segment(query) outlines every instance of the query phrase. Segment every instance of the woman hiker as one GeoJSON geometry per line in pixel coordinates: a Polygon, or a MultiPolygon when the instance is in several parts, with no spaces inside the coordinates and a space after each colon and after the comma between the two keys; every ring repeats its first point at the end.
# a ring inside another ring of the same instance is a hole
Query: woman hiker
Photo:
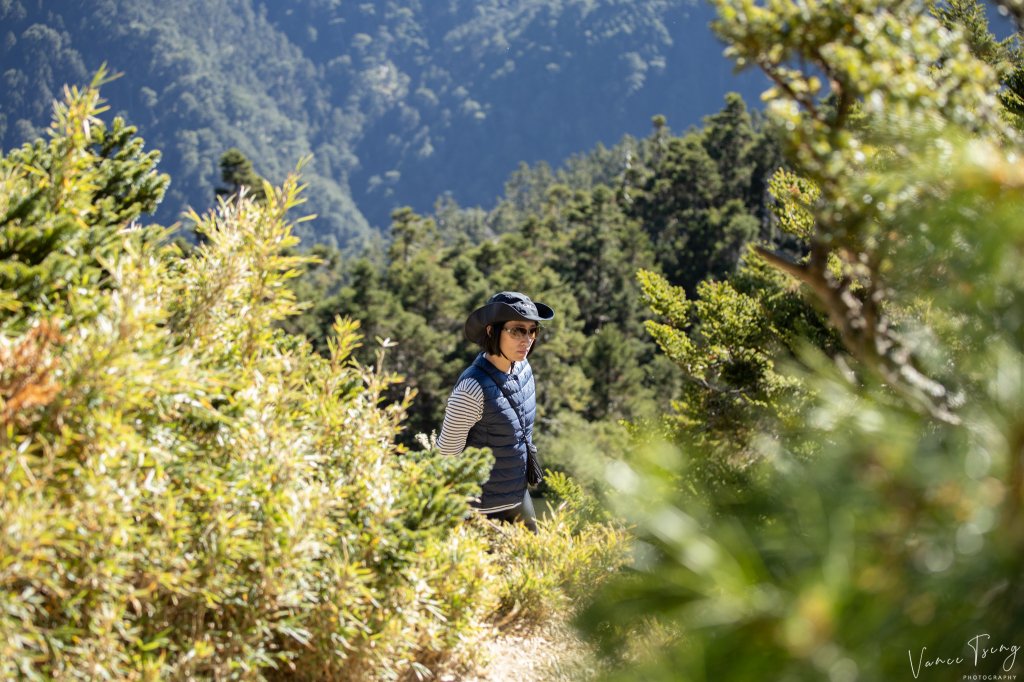
{"type": "Polygon", "coordinates": [[[539,323],[553,319],[553,309],[518,292],[501,292],[491,297],[486,304],[471,313],[464,326],[465,338],[482,346],[482,351],[458,379],[448,401],[437,447],[443,454],[458,454],[468,447],[490,448],[495,458],[489,478],[483,485],[480,498],[470,504],[489,519],[509,522],[518,520],[536,533],[535,513],[528,488],[528,459],[533,463],[532,436],[536,410],[534,377],[527,357],[539,332],[539,323]]]}

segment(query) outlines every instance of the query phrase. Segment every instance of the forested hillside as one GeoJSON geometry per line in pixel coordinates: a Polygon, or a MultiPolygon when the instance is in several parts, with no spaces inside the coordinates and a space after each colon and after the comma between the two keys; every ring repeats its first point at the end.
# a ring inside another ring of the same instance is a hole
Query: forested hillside
{"type": "Polygon", "coordinates": [[[501,183],[520,161],[561,163],[570,154],[618,140],[627,131],[642,135],[652,114],[663,114],[680,130],[716,108],[723,94],[753,81],[735,78],[708,26],[709,8],[684,0],[630,3],[612,1],[396,2],[341,3],[316,0],[282,3],[247,0],[160,2],[153,0],[108,0],[86,3],[50,3],[13,0],[0,4],[3,93],[0,103],[0,142],[6,150],[34,138],[48,124],[51,102],[65,83],[86,83],[103,62],[123,77],[104,88],[104,97],[164,156],[160,167],[175,178],[156,216],[166,225],[178,218],[184,206],[208,207],[219,182],[218,157],[232,146],[243,150],[262,176],[278,183],[305,154],[314,155],[303,176],[310,185],[310,210],[320,216],[306,227],[306,236],[341,245],[386,228],[391,210],[404,204],[427,212],[438,196],[449,192],[461,205],[490,205],[501,192],[501,183]]]}
{"type": "MultiPolygon", "coordinates": [[[[658,116],[646,138],[625,137],[609,149],[601,146],[554,169],[545,164],[521,167],[507,182],[506,193],[490,212],[442,205],[436,213],[420,215],[407,207],[394,213],[388,249],[376,257],[349,258],[322,246],[315,250],[321,261],[310,266],[293,287],[310,308],[284,324],[325,351],[334,315],[343,314],[360,320],[369,338],[392,339],[391,363],[406,379],[399,391],[412,387],[418,393],[410,408],[406,438],[438,429],[448,391],[474,351],[461,336],[465,315],[496,291],[512,289],[536,292],[559,312],[530,359],[550,387],[539,394],[543,439],[593,422],[646,419],[669,409],[681,383],[672,365],[659,351],[642,323],[651,316],[642,305],[638,270],[656,271],[694,296],[704,280],[727,280],[748,257],[748,244],[756,242],[801,253],[800,239],[780,232],[769,210],[768,177],[782,162],[776,138],[751,114],[738,94],[730,94],[701,124],[682,136],[670,134],[658,116]]],[[[759,297],[781,285],[761,276],[747,285],[759,297]]],[[[813,327],[815,314],[805,307],[789,314],[806,316],[813,327]]],[[[356,354],[365,362],[373,361],[372,345],[356,354]]],[[[764,317],[763,323],[784,326],[792,322],[764,317]]],[[[775,343],[767,328],[761,331],[764,342],[775,343]]]]}
{"type": "MultiPolygon", "coordinates": [[[[227,155],[231,176],[215,209],[185,216],[193,243],[152,220],[174,179],[157,163],[162,148],[102,105],[101,88],[128,89],[99,75],[54,103],[50,132],[0,157],[0,677],[15,679],[208,679],[384,681],[473,678],[498,632],[534,632],[538,623],[574,623],[594,657],[543,679],[665,680],[881,680],[1006,679],[1018,675],[1024,618],[1024,248],[1024,51],[1021,33],[995,38],[979,0],[786,3],[715,0],[715,30],[738,65],[760,69],[772,83],[763,113],[729,93],[685,133],[672,132],[664,116],[647,117],[648,130],[584,148],[561,163],[520,163],[493,206],[401,206],[391,214],[387,238],[358,254],[296,238],[318,184],[302,185],[310,164],[250,193],[232,191],[257,176],[240,150],[227,155]],[[453,380],[476,352],[460,336],[467,312],[501,289],[523,290],[557,310],[529,355],[538,380],[536,440],[549,471],[538,488],[538,528],[492,522],[468,507],[491,471],[490,450],[443,455],[430,440],[453,380]]],[[[241,50],[216,38],[231,27],[274,28],[254,52],[296,45],[291,34],[321,35],[340,3],[324,1],[290,14],[251,5],[197,25],[207,44],[241,50]]],[[[206,110],[194,92],[220,93],[216,82],[174,70],[211,55],[166,42],[162,69],[184,80],[153,96],[189,116],[206,110]]],[[[37,40],[37,56],[4,73],[13,82],[58,64],[87,73],[77,49],[60,50],[64,34],[36,23],[13,36],[37,40]]],[[[574,8],[594,20],[613,8],[630,27],[631,4],[518,4],[532,23],[574,8]]],[[[122,12],[147,45],[182,23],[154,5],[145,17],[122,12]]],[[[462,5],[452,2],[385,12],[391,27],[411,16],[447,17],[462,5]]],[[[290,92],[284,64],[267,63],[258,83],[283,97],[290,92]]],[[[526,678],[528,643],[497,674],[526,678]]],[[[482,4],[511,34],[518,8],[482,4]]],[[[1024,2],[998,0],[1000,11],[1024,28],[1024,2]]],[[[27,1],[0,3],[12,21],[28,21],[27,1]]],[[[383,37],[360,24],[351,40],[367,49],[383,37]]],[[[184,150],[216,136],[183,125],[184,150]]],[[[284,130],[292,119],[269,107],[260,124],[284,130]]],[[[96,36],[119,29],[108,23],[76,23],[96,36]]],[[[297,124],[310,100],[289,99],[297,124]]],[[[386,93],[403,93],[404,79],[385,80],[386,93]]]]}

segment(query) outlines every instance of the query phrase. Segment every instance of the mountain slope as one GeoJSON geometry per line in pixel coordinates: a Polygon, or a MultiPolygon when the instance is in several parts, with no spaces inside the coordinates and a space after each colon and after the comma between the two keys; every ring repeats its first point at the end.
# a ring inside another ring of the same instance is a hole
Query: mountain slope
{"type": "Polygon", "coordinates": [[[735,78],[707,26],[711,11],[682,0],[655,0],[638,4],[621,0],[408,1],[380,0],[356,4],[325,0],[279,3],[257,0],[183,0],[174,4],[148,0],[104,0],[44,8],[42,1],[0,1],[4,93],[0,113],[0,138],[5,149],[33,138],[48,121],[50,102],[64,83],[83,83],[103,63],[125,75],[103,89],[114,111],[139,126],[148,146],[164,152],[162,167],[174,180],[157,219],[171,223],[188,204],[200,209],[210,204],[219,180],[218,157],[232,145],[245,151],[262,175],[278,182],[304,155],[314,155],[303,174],[310,185],[308,210],[319,215],[306,237],[344,245],[370,238],[388,223],[391,209],[403,204],[427,211],[438,196],[449,192],[462,205],[491,204],[518,161],[559,163],[572,153],[631,134],[646,134],[652,114],[665,114],[672,125],[684,128],[719,108],[725,91],[738,90],[751,99],[761,84],[753,78],[735,78]]]}

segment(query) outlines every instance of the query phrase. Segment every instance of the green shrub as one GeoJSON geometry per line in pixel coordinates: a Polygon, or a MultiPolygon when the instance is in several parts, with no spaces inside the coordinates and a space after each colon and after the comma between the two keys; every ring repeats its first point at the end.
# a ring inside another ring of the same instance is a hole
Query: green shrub
{"type": "Polygon", "coordinates": [[[614,522],[599,507],[597,500],[564,474],[548,471],[546,478],[548,488],[558,501],[550,514],[538,519],[538,533],[534,534],[521,524],[496,525],[482,520],[479,525],[488,530],[497,567],[499,602],[494,616],[503,622],[538,623],[546,618],[573,614],[576,604],[628,563],[630,550],[629,535],[624,527],[614,522]]]}
{"type": "Polygon", "coordinates": [[[91,142],[100,109],[95,87],[70,93],[49,148],[36,147],[30,165],[20,152],[4,160],[0,189],[4,249],[17,255],[22,234],[63,232],[62,239],[33,241],[35,275],[0,280],[0,414],[0,677],[35,679],[393,679],[425,672],[452,658],[469,657],[492,603],[484,543],[462,525],[467,503],[490,464],[483,452],[457,458],[399,452],[393,444],[408,402],[382,405],[383,392],[396,380],[380,367],[365,368],[350,358],[360,341],[355,323],[338,320],[329,356],[323,358],[273,324],[297,309],[286,285],[301,260],[284,255],[296,242],[287,213],[300,202],[296,178],[269,193],[263,205],[233,200],[207,216],[191,216],[206,242],[187,258],[168,245],[165,230],[133,226],[136,184],[153,177],[138,166],[115,169],[128,183],[115,193],[95,191],[111,163],[91,142]],[[86,236],[102,216],[105,237],[97,245],[86,236]]]}

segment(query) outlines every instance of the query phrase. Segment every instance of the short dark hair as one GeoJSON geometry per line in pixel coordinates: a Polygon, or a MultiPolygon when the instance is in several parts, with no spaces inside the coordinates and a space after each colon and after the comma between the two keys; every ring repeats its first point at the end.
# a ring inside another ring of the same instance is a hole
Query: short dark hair
{"type": "Polygon", "coordinates": [[[494,356],[503,356],[500,347],[500,335],[506,321],[493,321],[489,326],[489,329],[485,329],[481,345],[485,353],[494,356]]]}

